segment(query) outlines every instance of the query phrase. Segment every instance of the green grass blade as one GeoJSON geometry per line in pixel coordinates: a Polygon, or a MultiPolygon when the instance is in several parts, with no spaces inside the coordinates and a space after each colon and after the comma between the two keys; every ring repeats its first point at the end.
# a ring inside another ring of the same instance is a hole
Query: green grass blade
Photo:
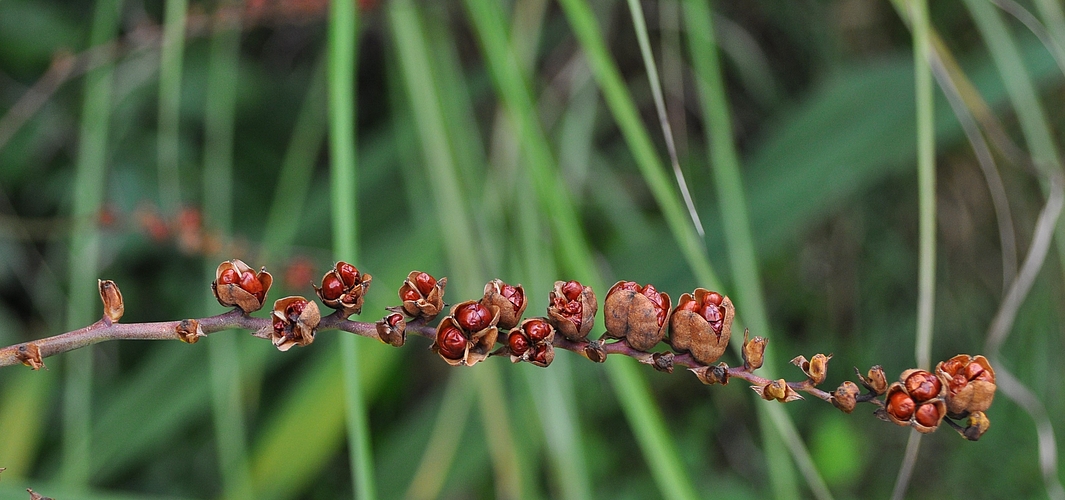
{"type": "MultiPolygon", "coordinates": [[[[113,66],[105,63],[87,74],[81,121],[72,213],[74,224],[69,257],[70,290],[67,311],[67,325],[69,329],[79,328],[93,322],[99,298],[94,282],[97,278],[100,253],[100,238],[94,227],[105,195],[106,166],[113,66]]],[[[93,348],[85,348],[67,355],[65,362],[64,410],[63,421],[63,450],[61,476],[65,482],[77,487],[84,487],[90,481],[93,348]]],[[[116,36],[120,21],[122,4],[120,0],[97,0],[89,43],[94,46],[106,43],[116,36]]]]}
{"type": "Polygon", "coordinates": [[[158,119],[158,178],[160,202],[164,212],[171,215],[176,213],[181,204],[180,189],[180,137],[179,133],[181,90],[188,0],[166,0],[165,9],[164,30],[160,56],[158,119]]]}
{"type": "MultiPolygon", "coordinates": [[[[335,0],[331,2],[328,36],[329,109],[331,165],[330,178],[332,209],[333,246],[335,258],[358,264],[358,231],[356,211],[355,101],[354,96],[356,51],[357,13],[353,1],[335,0]]],[[[361,387],[357,362],[360,346],[354,336],[342,335],[340,341],[343,364],[346,423],[349,445],[350,463],[356,498],[370,500],[376,497],[376,493],[368,419],[361,387]]]]}
{"type": "Polygon", "coordinates": [[[928,16],[928,6],[926,0],[913,0],[911,14],[914,49],[917,134],[917,154],[919,209],[919,247],[918,320],[915,351],[915,356],[918,366],[923,369],[931,369],[931,352],[934,318],[935,280],[935,235],[936,216],[935,197],[935,142],[933,85],[929,57],[931,53],[930,32],[930,22],[928,16]]]}
{"type": "MultiPolygon", "coordinates": [[[[704,128],[709,147],[711,171],[715,181],[724,228],[725,240],[729,253],[739,309],[751,329],[766,336],[770,331],[757,259],[740,171],[740,160],[734,144],[731,120],[709,6],[702,2],[687,0],[684,5],[690,52],[696,74],[703,112],[707,124],[704,128]]],[[[763,435],[779,434],[787,446],[811,489],[818,498],[831,498],[831,494],[817,470],[809,454],[789,418],[776,406],[761,406],[762,422],[771,421],[776,429],[775,433],[763,424],[763,435]]],[[[789,458],[775,447],[765,446],[770,470],[781,472],[770,476],[771,487],[777,497],[793,497],[799,495],[789,458]]],[[[772,373],[773,359],[769,358],[766,363],[772,373]]]]}
{"type": "MultiPolygon", "coordinates": [[[[216,231],[225,242],[232,234],[233,202],[233,143],[240,42],[240,24],[218,23],[211,42],[207,87],[213,90],[206,97],[204,120],[205,138],[203,180],[203,215],[206,227],[216,231]]],[[[245,396],[242,389],[240,338],[234,335],[221,335],[207,343],[210,365],[210,385],[216,447],[225,496],[231,498],[249,497],[252,491],[249,474],[244,409],[245,396]]],[[[204,282],[214,281],[217,263],[232,256],[214,255],[204,263],[204,282]]],[[[204,288],[205,312],[217,309],[217,301],[211,292],[204,288]]]]}

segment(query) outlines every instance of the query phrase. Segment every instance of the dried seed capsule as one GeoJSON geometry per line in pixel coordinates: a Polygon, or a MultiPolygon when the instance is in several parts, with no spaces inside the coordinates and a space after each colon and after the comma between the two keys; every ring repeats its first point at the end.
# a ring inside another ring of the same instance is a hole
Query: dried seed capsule
{"type": "Polygon", "coordinates": [[[976,411],[969,414],[967,427],[963,430],[963,435],[967,440],[976,441],[990,428],[990,422],[983,411],[976,411]]]}
{"type": "Polygon", "coordinates": [[[742,346],[742,356],[744,363],[744,367],[749,371],[753,371],[761,367],[764,362],[764,353],[769,339],[760,336],[756,336],[748,340],[749,332],[746,328],[744,334],[744,340],[742,346]]]}
{"type": "Polygon", "coordinates": [[[274,345],[281,351],[286,351],[295,345],[304,346],[313,342],[317,327],[320,321],[320,313],[316,303],[299,296],[291,296],[276,300],[272,313],[272,329],[271,339],[274,345]]]}
{"type": "Polygon", "coordinates": [[[887,390],[888,385],[886,379],[883,368],[879,365],[874,365],[868,372],[867,376],[862,376],[855,367],[855,372],[858,374],[859,380],[867,389],[877,395],[884,394],[887,390]]]}
{"type": "Polygon", "coordinates": [[[994,370],[985,357],[980,355],[973,357],[961,354],[937,365],[935,370],[937,376],[946,388],[945,397],[948,410],[952,415],[962,415],[966,412],[982,412],[987,410],[990,406],[997,388],[994,370]]]}
{"type": "Polygon", "coordinates": [[[633,349],[647,352],[664,339],[666,332],[666,319],[672,306],[668,294],[658,292],[651,284],[641,287],[635,282],[618,281],[608,292],[604,304],[604,318],[608,337],[625,339],[633,349]]]}
{"type": "Polygon", "coordinates": [[[776,400],[783,403],[804,399],[797,391],[790,387],[784,379],[779,379],[762,386],[752,386],[752,389],[759,393],[763,398],[769,401],[776,400]]]}
{"type": "Polygon", "coordinates": [[[412,270],[399,290],[399,296],[403,302],[401,310],[411,318],[422,318],[428,321],[436,317],[444,307],[443,298],[447,277],[437,280],[427,273],[412,270]]]}
{"type": "Polygon", "coordinates": [[[385,343],[396,347],[401,347],[405,342],[405,332],[406,322],[403,315],[398,313],[391,313],[375,324],[379,338],[385,343]]]}
{"type": "Polygon", "coordinates": [[[216,269],[216,279],[211,285],[213,293],[220,304],[226,307],[238,307],[247,314],[261,309],[267,293],[272,284],[272,276],[263,268],[257,273],[240,259],[233,259],[222,263],[216,269]]]}
{"type": "Polygon", "coordinates": [[[832,394],[832,404],[842,411],[849,414],[855,409],[857,403],[856,399],[860,392],[859,387],[854,383],[850,381],[844,381],[832,394]]]}
{"type": "Polygon", "coordinates": [[[548,320],[556,330],[569,340],[579,342],[586,339],[594,324],[594,316],[598,309],[598,306],[595,295],[591,288],[582,285],[576,281],[555,281],[554,289],[550,292],[548,310],[548,320]]]}
{"type": "Polygon", "coordinates": [[[335,264],[334,268],[323,276],[321,287],[314,287],[317,294],[325,305],[340,312],[343,317],[347,318],[354,314],[360,314],[364,301],[364,295],[368,292],[372,279],[372,275],[360,273],[356,267],[348,263],[342,261],[335,264]]]}
{"type": "Polygon", "coordinates": [[[431,348],[440,354],[449,364],[470,366],[486,358],[496,342],[498,334],[497,324],[500,310],[494,306],[485,306],[475,301],[466,301],[452,307],[451,312],[437,327],[437,341],[431,348]]]}
{"type": "Polygon", "coordinates": [[[669,340],[674,349],[681,351],[689,351],[695,359],[705,364],[711,364],[723,355],[729,342],[732,322],[735,310],[729,298],[702,288],[698,288],[691,294],[685,293],[680,298],[677,306],[670,317],[669,340]]]}
{"type": "Polygon", "coordinates": [[[511,286],[498,279],[496,279],[486,284],[481,302],[486,305],[493,305],[499,308],[500,316],[498,326],[503,329],[510,329],[515,327],[520,321],[527,304],[525,293],[521,285],[511,286]]]}

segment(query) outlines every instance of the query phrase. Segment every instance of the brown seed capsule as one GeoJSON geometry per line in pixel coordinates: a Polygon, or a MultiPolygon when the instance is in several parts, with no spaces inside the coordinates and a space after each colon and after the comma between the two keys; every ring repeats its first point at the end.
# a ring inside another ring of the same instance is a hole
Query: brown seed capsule
{"type": "Polygon", "coordinates": [[[554,338],[554,329],[545,318],[530,318],[521,322],[521,324],[509,334],[507,343],[510,350],[512,362],[528,361],[545,368],[553,359],[554,351],[551,345],[554,338]]]}
{"type": "Polygon", "coordinates": [[[994,370],[984,356],[969,357],[969,355],[961,354],[937,365],[935,370],[938,378],[946,388],[945,397],[948,410],[952,415],[962,415],[966,412],[982,412],[987,410],[990,406],[997,388],[994,370]]]}
{"type": "Polygon", "coordinates": [[[816,354],[811,360],[807,360],[804,356],[798,356],[792,359],[791,363],[799,367],[813,384],[817,385],[821,383],[825,380],[827,373],[827,362],[831,359],[832,355],[816,354]]]}
{"type": "Polygon", "coordinates": [[[691,353],[696,360],[709,365],[722,356],[728,345],[735,310],[729,298],[702,288],[697,288],[693,294],[683,293],[670,318],[669,340],[674,349],[691,353]]]}
{"type": "Polygon", "coordinates": [[[583,353],[586,358],[593,362],[600,363],[605,362],[607,355],[604,349],[601,341],[590,341],[585,347],[583,353]]]}
{"type": "Polygon", "coordinates": [[[595,295],[591,288],[583,285],[576,281],[555,281],[554,289],[550,292],[548,310],[548,319],[558,332],[571,341],[578,342],[586,339],[594,324],[594,317],[598,307],[595,295]]]}
{"type": "Polygon", "coordinates": [[[449,364],[470,366],[487,358],[497,339],[499,311],[496,306],[486,306],[474,301],[466,301],[453,306],[450,314],[437,327],[437,341],[431,348],[440,354],[449,364]],[[453,331],[457,328],[459,336],[453,331]],[[460,337],[465,340],[463,346],[460,337]]]}
{"type": "Polygon", "coordinates": [[[543,343],[532,348],[526,353],[529,362],[536,366],[543,367],[548,367],[553,360],[554,354],[553,346],[551,344],[543,343]]]}
{"type": "Polygon", "coordinates": [[[314,287],[317,294],[325,305],[340,312],[343,317],[347,318],[354,314],[360,314],[364,301],[364,296],[368,291],[373,277],[368,274],[360,273],[356,267],[348,263],[342,261],[336,263],[333,269],[323,275],[321,287],[314,287]]]}
{"type": "Polygon", "coordinates": [[[942,385],[938,378],[928,371],[912,369],[904,372],[900,378],[900,382],[904,384],[907,393],[919,404],[940,396],[942,389],[942,385]]]}
{"type": "Polygon", "coordinates": [[[768,341],[765,337],[758,336],[748,339],[749,331],[745,328],[744,335],[744,340],[742,346],[742,358],[744,362],[744,366],[748,371],[752,371],[756,370],[762,366],[764,362],[764,354],[768,341]]]}
{"type": "Polygon", "coordinates": [[[110,323],[118,323],[124,312],[124,304],[122,295],[115,282],[108,280],[98,280],[98,287],[103,305],[103,315],[110,323]]]}
{"type": "Polygon", "coordinates": [[[262,268],[258,273],[238,258],[221,263],[216,270],[216,280],[211,284],[213,293],[220,304],[226,307],[238,307],[247,314],[261,309],[268,291],[272,284],[272,276],[262,268]]]}
{"type": "Polygon", "coordinates": [[[304,346],[313,342],[317,327],[320,321],[320,312],[316,303],[299,296],[291,296],[276,300],[271,314],[273,329],[271,335],[272,343],[281,351],[286,351],[295,345],[304,346]]]}
{"type": "Polygon", "coordinates": [[[399,290],[399,296],[403,302],[401,309],[410,318],[422,318],[428,321],[436,317],[444,307],[443,298],[447,277],[437,280],[427,273],[412,270],[399,290]]]}
{"type": "Polygon", "coordinates": [[[437,331],[436,340],[432,347],[445,361],[454,366],[462,364],[467,352],[469,345],[469,340],[461,329],[455,322],[453,318],[447,317],[438,326],[437,331]]]}
{"type": "Polygon", "coordinates": [[[859,387],[854,383],[850,381],[844,381],[832,394],[832,404],[845,413],[851,413],[855,408],[857,403],[856,399],[860,392],[859,387]]]}
{"type": "Polygon", "coordinates": [[[667,324],[666,320],[671,307],[671,301],[668,294],[658,292],[651,284],[641,287],[636,282],[626,281],[619,281],[608,291],[604,304],[604,320],[608,337],[625,339],[632,348],[641,351],[649,351],[665,338],[667,324]]]}
{"type": "Polygon", "coordinates": [[[762,398],[769,401],[776,400],[783,403],[804,399],[797,391],[790,387],[784,379],[779,379],[762,386],[752,386],[752,388],[762,396],[762,398]]]}
{"type": "Polygon", "coordinates": [[[394,347],[400,347],[404,345],[405,341],[405,332],[406,322],[403,315],[399,313],[392,313],[379,320],[376,324],[376,330],[381,341],[394,347]]]}
{"type": "Polygon", "coordinates": [[[968,425],[963,431],[963,436],[970,441],[976,441],[990,428],[990,422],[983,411],[975,411],[970,414],[968,418],[968,425]]]}
{"type": "Polygon", "coordinates": [[[727,385],[729,378],[728,365],[724,363],[720,363],[715,366],[708,366],[688,369],[697,376],[702,383],[709,385],[718,384],[727,385]]]}
{"type": "Polygon", "coordinates": [[[885,394],[888,386],[883,368],[879,365],[874,365],[868,372],[867,376],[862,376],[855,367],[855,372],[857,373],[860,382],[870,391],[877,395],[885,394]]]}
{"type": "Polygon", "coordinates": [[[891,421],[899,425],[908,425],[916,409],[916,405],[912,398],[906,393],[905,388],[897,382],[888,387],[887,393],[885,410],[891,421]]]}
{"type": "Polygon", "coordinates": [[[498,307],[500,311],[500,318],[497,326],[502,329],[510,329],[515,327],[520,321],[527,304],[527,300],[522,285],[512,286],[496,278],[486,285],[481,303],[487,305],[493,305],[498,307]]]}

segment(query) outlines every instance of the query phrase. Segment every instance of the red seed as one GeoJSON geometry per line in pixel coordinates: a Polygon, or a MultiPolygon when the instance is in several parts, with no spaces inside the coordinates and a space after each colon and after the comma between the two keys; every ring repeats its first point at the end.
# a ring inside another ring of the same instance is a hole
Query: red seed
{"type": "Polygon", "coordinates": [[[240,275],[235,269],[229,268],[222,272],[218,279],[218,284],[232,284],[240,282],[240,275]]]}
{"type": "Polygon", "coordinates": [[[934,427],[938,424],[940,419],[939,410],[934,404],[928,403],[929,404],[924,404],[918,407],[916,411],[915,420],[920,424],[926,427],[934,427]]]}
{"type": "Polygon", "coordinates": [[[303,300],[296,300],[288,305],[285,309],[285,315],[287,319],[291,322],[297,321],[299,317],[307,305],[307,301],[303,300]]]}
{"type": "Polygon", "coordinates": [[[723,296],[716,292],[709,292],[704,298],[704,303],[710,303],[716,305],[721,305],[723,300],[723,296]]]}
{"type": "Polygon", "coordinates": [[[924,402],[939,395],[941,388],[941,384],[937,377],[927,371],[921,370],[911,374],[905,381],[906,392],[917,402],[924,402]]]}
{"type": "Polygon", "coordinates": [[[261,302],[265,295],[262,284],[261,283],[252,271],[245,271],[241,276],[240,287],[253,295],[261,302]]]}
{"type": "Polygon", "coordinates": [[[440,354],[449,359],[459,359],[463,357],[467,343],[467,339],[459,329],[451,325],[447,325],[438,331],[437,338],[437,344],[440,354]]]}
{"type": "Polygon", "coordinates": [[[700,314],[710,325],[716,334],[720,335],[723,329],[724,313],[724,308],[711,302],[707,301],[700,312],[700,314]]]}
{"type": "Polygon", "coordinates": [[[971,363],[965,368],[965,373],[966,377],[970,380],[976,379],[981,373],[985,371],[981,365],[977,363],[971,363]]]}
{"type": "Polygon", "coordinates": [[[677,306],[676,310],[678,311],[683,310],[691,312],[695,312],[698,307],[697,301],[692,300],[687,301],[683,302],[677,306]]]}
{"type": "Polygon", "coordinates": [[[550,325],[546,322],[542,320],[533,320],[525,323],[522,328],[527,336],[534,342],[539,342],[545,340],[551,331],[550,325]]]}
{"type": "Polygon", "coordinates": [[[336,271],[345,288],[354,287],[359,280],[360,276],[359,272],[355,266],[345,262],[339,262],[336,267],[336,271]]]}
{"type": "Polygon", "coordinates": [[[548,347],[547,345],[543,345],[536,348],[532,357],[533,361],[543,364],[547,364],[547,360],[546,356],[548,347]]]}
{"type": "Polygon", "coordinates": [[[508,338],[508,345],[513,355],[521,356],[530,348],[529,339],[519,331],[513,331],[508,338]]]}
{"type": "Polygon", "coordinates": [[[579,282],[575,281],[569,281],[563,285],[562,290],[564,295],[568,300],[573,301],[577,300],[583,290],[583,286],[579,282]]]}
{"type": "Polygon", "coordinates": [[[272,324],[275,332],[279,334],[283,333],[285,326],[284,320],[275,317],[272,324]]]}
{"type": "Polygon", "coordinates": [[[521,308],[525,303],[525,298],[521,289],[514,287],[510,285],[504,284],[500,293],[513,304],[515,310],[521,309],[521,308]]]}
{"type": "Polygon", "coordinates": [[[424,296],[428,296],[437,283],[436,279],[426,273],[422,272],[415,276],[415,285],[419,292],[424,296]]]}
{"type": "Polygon", "coordinates": [[[332,272],[325,275],[322,282],[321,290],[322,298],[328,300],[336,300],[344,293],[345,286],[341,279],[337,277],[336,272],[332,272]]]}
{"type": "Polygon", "coordinates": [[[478,332],[487,328],[491,325],[492,316],[489,310],[484,306],[479,303],[470,303],[460,306],[455,313],[455,318],[459,325],[464,329],[471,332],[478,332]]]}
{"type": "Polygon", "coordinates": [[[904,421],[909,420],[913,414],[915,409],[915,403],[904,391],[898,391],[891,394],[887,402],[886,411],[897,419],[904,421]]]}
{"type": "Polygon", "coordinates": [[[403,319],[402,315],[398,313],[393,313],[385,317],[386,323],[392,327],[397,327],[403,319]]]}
{"type": "Polygon", "coordinates": [[[407,286],[402,286],[399,293],[401,300],[406,301],[416,301],[424,297],[415,289],[411,287],[407,286]]]}

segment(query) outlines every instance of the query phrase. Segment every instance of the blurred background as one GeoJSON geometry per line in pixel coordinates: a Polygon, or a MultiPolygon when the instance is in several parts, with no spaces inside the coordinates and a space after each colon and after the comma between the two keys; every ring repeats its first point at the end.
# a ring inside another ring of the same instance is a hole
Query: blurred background
{"type": "MultiPolygon", "coordinates": [[[[125,323],[171,320],[224,313],[208,289],[218,262],[235,257],[275,274],[270,298],[306,294],[343,252],[374,279],[361,319],[377,321],[411,269],[448,277],[447,302],[476,298],[489,278],[524,284],[531,301],[526,316],[543,315],[553,280],[580,279],[601,294],[619,278],[651,284],[675,297],[698,286],[717,288],[738,303],[738,321],[770,339],[766,375],[803,378],[787,361],[798,354],[833,353],[826,390],[879,363],[891,378],[914,365],[918,285],[918,218],[917,135],[914,58],[907,3],[838,0],[782,2],[455,1],[359,0],[351,16],[322,0],[147,0],[58,2],[0,1],[0,344],[25,342],[90,324],[101,314],[94,279],[115,279],[126,297],[125,323]],[[345,194],[330,163],[346,153],[330,143],[330,122],[353,127],[356,195],[345,194]],[[674,174],[655,99],[658,81],[681,172],[706,237],[699,237],[674,174]],[[348,35],[356,43],[355,71],[347,75],[328,49],[348,35]],[[330,105],[353,92],[354,108],[330,105]]],[[[416,336],[403,349],[323,331],[313,345],[281,353],[266,342],[234,330],[198,342],[111,342],[45,360],[49,370],[0,369],[0,498],[26,498],[26,487],[56,498],[343,498],[358,493],[386,498],[886,498],[894,490],[910,431],[876,419],[869,404],[849,416],[815,399],[781,405],[762,401],[741,382],[707,388],[685,371],[663,374],[622,358],[598,365],[561,350],[547,370],[494,358],[467,370],[447,366],[416,336]]],[[[990,325],[1030,248],[1060,160],[1065,114],[1065,19],[1056,0],[931,2],[933,41],[959,104],[953,108],[938,84],[935,91],[935,272],[933,361],[984,351],[990,325]]],[[[922,440],[907,496],[917,498],[1035,498],[1062,494],[1058,459],[1065,405],[1062,334],[1065,240],[1056,237],[993,362],[1011,376],[1016,401],[1001,391],[989,413],[993,428],[974,444],[944,426],[922,440]]]]}

